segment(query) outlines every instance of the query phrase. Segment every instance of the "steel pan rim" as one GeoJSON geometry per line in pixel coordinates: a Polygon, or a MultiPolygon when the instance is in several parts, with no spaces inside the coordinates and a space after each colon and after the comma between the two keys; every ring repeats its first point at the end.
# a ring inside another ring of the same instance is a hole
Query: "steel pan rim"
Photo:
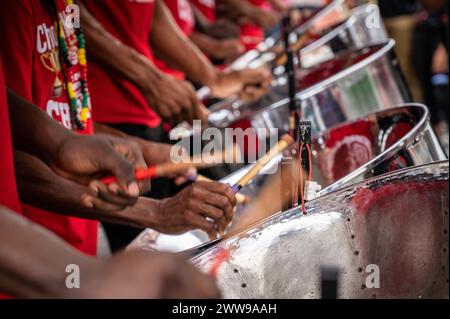
{"type": "Polygon", "coordinates": [[[367,67],[376,62],[382,58],[389,52],[393,49],[396,43],[394,39],[390,38],[388,40],[380,41],[373,41],[363,46],[356,47],[351,51],[356,51],[364,48],[373,46],[382,45],[380,49],[361,61],[357,63],[318,83],[297,93],[296,97],[300,99],[306,99],[313,96],[334,84],[334,83],[343,79],[351,75],[356,72],[361,70],[367,67]]]}
{"type": "Polygon", "coordinates": [[[355,16],[351,16],[345,20],[342,24],[337,26],[337,27],[326,33],[318,39],[305,47],[301,48],[300,52],[301,54],[305,54],[316,49],[320,47],[338,35],[343,31],[355,25],[357,21],[357,19],[355,16]]]}
{"type": "MultiPolygon", "coordinates": [[[[429,109],[424,104],[416,103],[403,103],[384,110],[366,113],[353,120],[348,121],[332,127],[315,135],[316,138],[340,127],[348,125],[367,118],[371,116],[376,116],[403,110],[416,110],[421,112],[419,121],[414,125],[413,129],[400,139],[396,143],[374,158],[342,178],[334,182],[319,193],[319,198],[326,197],[336,191],[340,191],[345,189],[352,188],[354,184],[347,184],[353,179],[369,171],[383,161],[393,156],[416,138],[419,134],[427,129],[430,117],[429,109]]],[[[235,233],[233,232],[215,240],[193,248],[180,252],[188,254],[197,248],[201,249],[203,247],[217,244],[223,241],[231,238],[273,217],[278,216],[282,212],[278,212],[248,227],[235,233]]],[[[417,167],[426,166],[440,162],[440,161],[408,167],[376,176],[365,180],[367,182],[373,179],[380,178],[386,175],[391,175],[393,176],[399,172],[417,167]]],[[[448,159],[441,162],[448,162],[448,159]]]]}
{"type": "MultiPolygon", "coordinates": [[[[352,9],[351,10],[352,15],[358,15],[362,14],[367,13],[367,8],[372,7],[375,5],[372,3],[366,3],[357,6],[352,9]]],[[[375,7],[379,8],[376,4],[375,7]]]]}
{"type": "Polygon", "coordinates": [[[364,4],[351,9],[351,15],[343,22],[335,28],[330,31],[312,43],[305,47],[300,50],[301,53],[308,53],[308,52],[316,49],[327,42],[335,37],[341,32],[355,25],[356,23],[362,16],[367,14],[367,8],[371,7],[374,4],[364,4]]]}
{"type": "MultiPolygon", "coordinates": [[[[304,29],[308,29],[312,27],[315,22],[320,19],[330,11],[336,7],[344,5],[344,0],[334,0],[334,1],[326,5],[320,10],[309,20],[299,26],[293,30],[294,33],[305,32],[304,29]]],[[[275,45],[269,45],[270,42],[277,43],[282,40],[279,34],[278,36],[273,36],[269,37],[263,41],[254,49],[250,50],[240,57],[239,57],[228,67],[224,70],[233,70],[238,61],[240,62],[245,55],[249,55],[256,52],[260,54],[264,53],[266,51],[275,45]]]]}
{"type": "Polygon", "coordinates": [[[321,9],[310,19],[293,30],[294,33],[302,33],[306,32],[309,28],[312,28],[317,21],[321,19],[335,9],[340,6],[346,5],[344,0],[334,0],[334,1],[326,5],[321,9]]]}
{"type": "MultiPolygon", "coordinates": [[[[352,74],[365,68],[376,62],[385,56],[385,54],[391,51],[395,45],[395,40],[391,39],[383,41],[373,41],[362,47],[356,47],[350,51],[354,51],[370,46],[382,45],[381,48],[363,60],[343,70],[332,76],[317,83],[310,87],[300,91],[301,92],[296,93],[296,99],[305,100],[325,90],[337,82],[352,75],[352,74]]],[[[285,98],[260,109],[252,111],[249,111],[248,117],[254,116],[263,112],[272,111],[289,103],[289,98],[285,98]]],[[[211,107],[211,114],[222,110],[222,105],[228,105],[239,101],[235,98],[232,98],[219,102],[211,107]]],[[[230,121],[226,120],[224,124],[213,122],[214,126],[225,128],[234,123],[245,118],[242,116],[238,116],[230,121]]]]}
{"type": "Polygon", "coordinates": [[[416,103],[407,103],[403,104],[397,105],[384,110],[374,112],[370,112],[355,119],[330,128],[317,134],[316,136],[322,136],[340,127],[349,125],[356,122],[367,118],[374,114],[376,116],[397,111],[414,109],[422,112],[420,119],[409,132],[400,139],[393,145],[366,163],[342,178],[334,182],[319,193],[322,196],[341,188],[352,180],[364,173],[369,171],[385,160],[394,156],[417,138],[420,133],[424,132],[428,127],[430,116],[429,109],[424,104],[416,103]]]}
{"type": "MultiPolygon", "coordinates": [[[[269,222],[270,220],[279,218],[283,215],[289,216],[287,215],[294,213],[298,214],[299,206],[297,206],[285,211],[280,211],[273,214],[244,228],[217,239],[189,249],[178,253],[188,257],[188,261],[192,262],[197,259],[208,253],[216,247],[226,241],[238,240],[240,236],[253,228],[256,228],[269,222]],[[202,249],[204,251],[197,252],[202,249]]],[[[343,193],[350,190],[354,189],[355,185],[362,184],[362,183],[367,184],[374,183],[375,181],[389,177],[393,179],[400,175],[410,171],[419,170],[430,167],[442,167],[441,169],[447,168],[447,172],[449,167],[449,159],[445,160],[434,162],[400,169],[393,172],[388,172],[381,175],[370,178],[362,182],[352,185],[345,186],[339,189],[319,197],[306,203],[306,207],[310,206],[319,201],[325,200],[329,197],[333,196],[335,192],[343,193]]],[[[312,214],[318,214],[318,212],[312,212],[312,214]]]]}

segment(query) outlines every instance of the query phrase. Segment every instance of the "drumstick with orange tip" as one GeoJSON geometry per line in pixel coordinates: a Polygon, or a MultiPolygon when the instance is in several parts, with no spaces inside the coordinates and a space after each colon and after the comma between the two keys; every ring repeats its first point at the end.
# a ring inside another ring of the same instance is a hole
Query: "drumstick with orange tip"
{"type": "MultiPolygon", "coordinates": [[[[242,158],[238,148],[234,144],[233,148],[229,148],[217,155],[213,155],[206,160],[201,156],[193,158],[190,162],[174,163],[169,162],[164,164],[152,165],[145,169],[137,169],[135,172],[135,177],[137,181],[145,180],[149,180],[157,178],[180,174],[182,174],[190,168],[202,169],[211,167],[225,163],[225,160],[229,161],[229,157],[231,156],[233,161],[238,162],[242,158]]],[[[100,180],[105,184],[117,183],[117,178],[113,176],[109,176],[100,180]]]]}
{"type": "Polygon", "coordinates": [[[289,147],[295,141],[288,134],[284,134],[281,138],[277,144],[267,152],[264,156],[259,159],[256,163],[232,188],[235,194],[237,193],[244,187],[259,174],[264,167],[276,156],[281,153],[289,147]]]}

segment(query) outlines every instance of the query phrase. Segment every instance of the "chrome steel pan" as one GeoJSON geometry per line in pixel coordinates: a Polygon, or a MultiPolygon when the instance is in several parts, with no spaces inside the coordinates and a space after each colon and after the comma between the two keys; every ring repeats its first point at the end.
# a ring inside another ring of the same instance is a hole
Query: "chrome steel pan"
{"type": "MultiPolygon", "coordinates": [[[[311,29],[317,32],[321,30],[325,30],[333,25],[343,21],[349,16],[349,11],[343,0],[335,0],[326,6],[317,11],[317,12],[297,28],[293,31],[298,34],[302,34],[306,31],[311,29]]],[[[242,69],[254,65],[260,65],[260,61],[264,61],[267,57],[262,57],[266,54],[270,54],[270,49],[281,44],[280,35],[274,37],[270,37],[263,42],[255,49],[247,52],[233,62],[229,67],[229,69],[236,70],[242,69]]],[[[294,36],[295,41],[295,33],[294,36]]]]}
{"type": "Polygon", "coordinates": [[[316,40],[304,47],[300,50],[301,62],[301,66],[305,68],[313,66],[318,63],[325,61],[342,52],[349,49],[361,47],[371,43],[385,41],[389,39],[380,15],[378,5],[363,5],[352,10],[351,15],[347,20],[337,25],[331,30],[316,40]]]}
{"type": "Polygon", "coordinates": [[[375,176],[407,167],[426,164],[448,159],[432,127],[428,108],[420,104],[407,104],[402,106],[368,114],[357,119],[336,125],[315,135],[313,141],[313,162],[314,178],[326,187],[319,194],[324,195],[339,188],[356,183],[375,176]]]}
{"type": "MultiPolygon", "coordinates": [[[[395,40],[391,40],[384,42],[376,43],[363,48],[354,49],[338,55],[331,60],[320,64],[312,68],[300,71],[299,90],[296,97],[302,105],[304,114],[303,118],[312,122],[314,132],[318,132],[333,125],[359,116],[368,112],[383,109],[392,105],[402,104],[411,100],[411,96],[403,78],[393,51],[395,40]]],[[[255,128],[277,128],[280,135],[287,132],[289,128],[289,115],[287,93],[287,87],[285,78],[279,78],[276,86],[272,87],[269,93],[256,102],[247,103],[237,100],[226,100],[211,107],[209,119],[211,125],[224,128],[238,126],[243,122],[255,128]]]]}
{"type": "MultiPolygon", "coordinates": [[[[388,39],[388,35],[379,12],[378,6],[373,4],[366,4],[351,10],[350,14],[342,14],[343,20],[327,29],[322,29],[314,28],[313,22],[318,21],[326,15],[327,11],[323,9],[323,15],[319,15],[313,19],[308,23],[299,31],[303,32],[309,28],[322,35],[317,39],[303,47],[300,51],[302,67],[308,67],[325,60],[338,53],[356,47],[360,47],[378,41],[384,41],[388,39]]],[[[264,50],[253,50],[248,52],[234,62],[230,67],[230,69],[256,68],[274,59],[276,55],[274,50],[268,50],[269,45],[263,44],[264,50]]],[[[337,2],[327,10],[346,12],[345,8],[339,6],[337,2]]],[[[293,34],[292,38],[293,42],[298,41],[298,36],[293,34]]],[[[269,39],[266,41],[272,43],[274,39],[269,39]]],[[[275,73],[279,74],[278,69],[275,73]]]]}
{"type": "Polygon", "coordinates": [[[226,240],[193,258],[192,263],[205,272],[210,272],[212,265],[217,268],[217,283],[225,298],[321,298],[320,278],[321,266],[334,267],[339,270],[338,283],[338,298],[449,298],[448,275],[448,161],[426,165],[405,169],[374,178],[307,203],[308,214],[304,215],[297,209],[280,213],[226,240]],[[225,251],[230,257],[218,265],[218,254],[223,256],[225,251]]]}
{"type": "MultiPolygon", "coordinates": [[[[428,108],[420,104],[407,104],[380,111],[370,113],[354,120],[345,122],[334,126],[314,135],[312,140],[313,162],[313,180],[318,182],[324,188],[319,192],[319,196],[323,196],[338,189],[358,183],[370,178],[401,169],[446,160],[446,155],[431,125],[428,108]]],[[[242,190],[251,202],[259,196],[261,191],[272,175],[261,174],[242,190]]],[[[222,182],[232,185],[236,182],[251,169],[252,164],[226,177],[222,182]]],[[[285,162],[282,154],[271,161],[265,170],[273,172],[276,167],[280,168],[285,162]]],[[[234,218],[234,223],[246,215],[246,207],[238,206],[234,218]]]]}
{"type": "MultiPolygon", "coordinates": [[[[447,158],[430,124],[429,111],[425,106],[418,104],[410,104],[387,109],[383,111],[373,112],[359,118],[339,124],[313,135],[313,179],[321,184],[324,188],[320,193],[320,197],[337,189],[357,183],[366,179],[404,168],[445,160],[447,158]]],[[[160,235],[154,240],[156,233],[152,231],[146,231],[137,241],[138,247],[155,250],[181,251],[203,244],[207,246],[212,245],[216,242],[208,242],[207,236],[199,231],[190,232],[180,236],[172,236],[160,235]]],[[[241,191],[251,200],[258,197],[263,187],[272,176],[264,173],[276,171],[284,162],[282,154],[272,160],[262,173],[241,191]]],[[[220,181],[232,185],[251,169],[252,164],[220,181]]],[[[245,207],[238,205],[234,217],[234,223],[246,213],[245,207]]]]}

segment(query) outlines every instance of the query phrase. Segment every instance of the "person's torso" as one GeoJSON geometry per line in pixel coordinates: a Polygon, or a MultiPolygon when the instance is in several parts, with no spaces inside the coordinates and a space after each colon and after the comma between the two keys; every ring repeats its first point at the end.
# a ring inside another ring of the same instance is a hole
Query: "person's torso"
{"type": "MultiPolygon", "coordinates": [[[[95,121],[112,124],[130,124],[145,125],[149,127],[157,127],[162,120],[151,108],[137,85],[109,66],[92,57],[89,62],[89,71],[90,87],[93,106],[93,116],[95,121]]],[[[82,0],[87,9],[106,30],[123,44],[137,51],[151,61],[154,61],[150,43],[150,37],[152,28],[155,0],[98,0],[94,1],[88,0],[82,0]]]]}
{"type": "MultiPolygon", "coordinates": [[[[264,40],[265,36],[264,29],[261,27],[252,23],[246,23],[240,26],[240,39],[246,50],[246,51],[255,49],[258,45],[260,43],[264,40]]],[[[266,8],[266,0],[243,0],[248,1],[253,5],[258,7],[261,9],[266,8]]]]}
{"type": "Polygon", "coordinates": [[[20,214],[21,208],[17,191],[14,169],[13,152],[8,111],[6,88],[3,75],[2,62],[0,57],[0,136],[2,136],[2,141],[0,145],[0,205],[8,208],[20,214]]]}
{"type": "MultiPolygon", "coordinates": [[[[89,93],[87,89],[86,75],[82,73],[86,71],[84,57],[79,49],[81,46],[73,28],[58,27],[56,13],[50,9],[54,8],[62,18],[67,4],[62,0],[55,1],[56,7],[47,8],[43,5],[43,1],[33,0],[12,2],[7,4],[17,17],[12,17],[24,22],[16,30],[8,27],[7,23],[0,32],[9,40],[1,49],[3,57],[8,56],[9,61],[5,68],[6,85],[14,91],[42,109],[49,115],[68,129],[72,129],[81,134],[93,134],[93,126],[90,111],[89,93]],[[15,59],[14,50],[29,50],[20,54],[20,60],[15,59]],[[30,33],[21,31],[20,27],[26,23],[29,28],[30,33]],[[84,118],[82,126],[78,127],[74,119],[80,120],[84,118]],[[63,47],[61,41],[60,37],[65,39],[63,47]]],[[[23,204],[22,209],[23,215],[57,234],[75,247],[88,254],[97,255],[97,232],[98,222],[56,214],[23,204]]]]}

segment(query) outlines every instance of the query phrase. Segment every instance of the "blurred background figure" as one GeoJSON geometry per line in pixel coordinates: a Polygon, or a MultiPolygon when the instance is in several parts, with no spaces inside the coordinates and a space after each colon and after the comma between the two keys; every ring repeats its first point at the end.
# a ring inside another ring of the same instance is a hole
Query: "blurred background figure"
{"type": "MultiPolygon", "coordinates": [[[[240,30],[237,24],[225,19],[218,19],[216,13],[216,0],[167,0],[165,2],[176,2],[181,3],[185,1],[189,1],[192,6],[192,14],[195,19],[195,23],[194,30],[189,35],[190,40],[198,46],[210,59],[214,64],[221,65],[229,63],[245,52],[245,48],[240,39],[240,30]]],[[[177,20],[176,12],[171,12],[177,20]]],[[[171,8],[169,4],[167,5],[171,8]]]]}
{"type": "Polygon", "coordinates": [[[266,35],[271,33],[271,31],[277,27],[281,20],[284,13],[286,13],[291,1],[289,0],[218,0],[216,12],[217,16],[232,21],[238,25],[240,30],[240,39],[246,50],[254,49],[259,43],[265,39],[266,35]]]}
{"type": "Polygon", "coordinates": [[[402,70],[408,83],[415,101],[425,103],[430,109],[432,122],[443,145],[448,154],[449,149],[448,110],[449,106],[448,95],[448,0],[379,0],[378,2],[383,19],[390,37],[396,39],[396,52],[402,70]]]}
{"type": "Polygon", "coordinates": [[[396,42],[395,50],[402,70],[410,88],[415,101],[422,101],[422,90],[413,65],[412,54],[413,49],[412,42],[415,22],[414,15],[418,9],[418,5],[416,0],[379,0],[378,2],[383,20],[390,37],[392,37],[396,42]]]}
{"type": "Polygon", "coordinates": [[[416,21],[413,36],[413,61],[416,72],[419,79],[423,94],[423,100],[429,107],[431,111],[432,122],[448,154],[449,142],[449,135],[448,124],[449,120],[448,67],[448,0],[419,0],[420,9],[416,15],[416,21]]]}

